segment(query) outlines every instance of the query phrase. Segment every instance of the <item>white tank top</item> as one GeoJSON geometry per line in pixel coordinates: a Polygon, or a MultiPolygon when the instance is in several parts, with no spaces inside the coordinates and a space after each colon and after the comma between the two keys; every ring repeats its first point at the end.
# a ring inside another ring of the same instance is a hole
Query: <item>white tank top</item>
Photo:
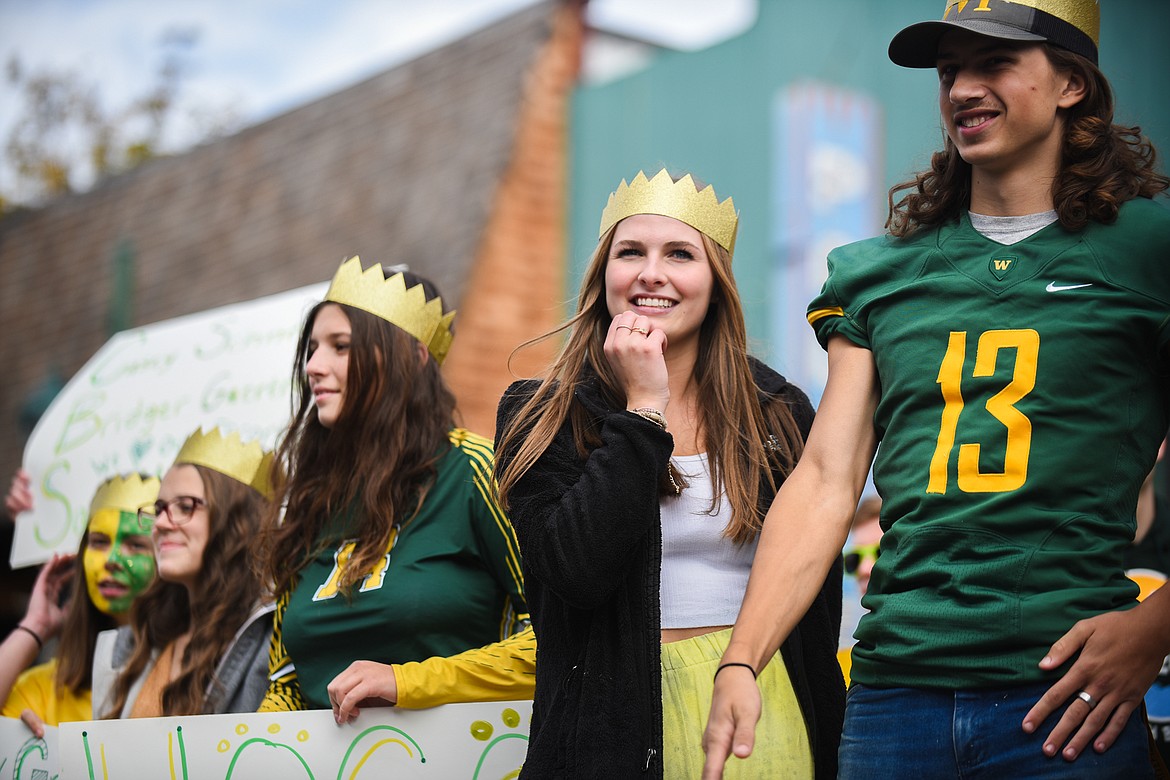
{"type": "Polygon", "coordinates": [[[687,478],[688,486],[677,496],[665,496],[660,502],[663,548],[660,592],[661,604],[661,629],[732,625],[738,616],[756,548],[756,540],[744,545],[737,545],[721,535],[731,517],[731,506],[720,491],[720,499],[712,510],[713,489],[707,455],[703,454],[672,457],[675,468],[687,478]]]}

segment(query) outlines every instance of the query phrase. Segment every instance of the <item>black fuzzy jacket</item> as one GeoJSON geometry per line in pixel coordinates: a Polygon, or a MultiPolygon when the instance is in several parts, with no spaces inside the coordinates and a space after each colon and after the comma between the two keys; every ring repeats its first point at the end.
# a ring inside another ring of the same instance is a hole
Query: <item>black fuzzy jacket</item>
{"type": "MultiPolygon", "coordinates": [[[[511,518],[520,542],[528,601],[538,642],[535,698],[524,778],[661,778],[662,715],[660,661],[660,591],[661,541],[658,482],[667,467],[674,443],[669,434],[645,419],[604,403],[596,378],[580,383],[574,395],[592,420],[602,444],[581,460],[567,420],[537,464],[515,486],[508,497],[511,518]]],[[[783,645],[782,654],[806,723],[818,778],[835,778],[844,707],[844,685],[836,654],[841,614],[841,561],[830,572],[815,602],[783,645]]],[[[788,403],[803,436],[807,437],[814,412],[805,394],[763,363],[751,361],[761,404],[788,403]]],[[[514,383],[501,399],[496,427],[498,441],[539,384],[532,380],[514,383]]],[[[762,473],[761,506],[766,509],[773,498],[762,473]]],[[[511,454],[497,451],[497,472],[511,454]]]]}

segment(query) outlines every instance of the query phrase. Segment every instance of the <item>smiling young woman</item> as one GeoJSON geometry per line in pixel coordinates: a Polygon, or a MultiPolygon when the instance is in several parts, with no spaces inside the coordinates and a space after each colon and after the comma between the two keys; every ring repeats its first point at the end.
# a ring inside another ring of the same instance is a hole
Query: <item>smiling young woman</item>
{"type": "MultiPolygon", "coordinates": [[[[516,383],[505,393],[499,407],[497,475],[521,545],[534,626],[539,642],[533,726],[522,777],[697,776],[704,760],[699,738],[719,660],[743,595],[764,510],[800,454],[814,412],[803,392],[747,353],[746,327],[730,264],[738,221],[731,199],[719,204],[710,186],[700,192],[689,175],[676,180],[665,171],[621,183],[603,214],[599,243],[583,279],[576,315],[556,332],[567,331],[566,345],[544,378],[516,383]]],[[[819,596],[761,681],[768,701],[769,748],[741,766],[743,777],[834,777],[844,689],[834,652],[840,620],[840,563],[822,584],[819,596]]]]}
{"type": "Polygon", "coordinates": [[[267,687],[267,654],[274,606],[253,562],[256,540],[267,505],[271,458],[257,442],[242,442],[238,434],[223,435],[216,429],[192,433],[162,480],[157,500],[138,508],[140,527],[152,536],[158,576],[139,598],[131,612],[130,626],[100,635],[94,657],[94,712],[101,717],[145,717],[255,711],[267,687]]]}

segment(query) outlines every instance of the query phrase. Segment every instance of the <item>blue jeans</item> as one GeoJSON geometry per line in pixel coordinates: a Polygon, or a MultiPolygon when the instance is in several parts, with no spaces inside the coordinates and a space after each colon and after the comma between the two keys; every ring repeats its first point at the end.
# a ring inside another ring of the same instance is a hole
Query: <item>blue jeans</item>
{"type": "Polygon", "coordinates": [[[1064,778],[1144,780],[1153,777],[1145,723],[1140,710],[1132,714],[1122,734],[1105,754],[1098,754],[1090,744],[1074,762],[1042,754],[1043,741],[1063,713],[1064,707],[1053,714],[1030,736],[1019,727],[1025,715],[1051,685],[1042,683],[997,689],[951,690],[900,688],[876,688],[855,684],[849,688],[843,734],[839,754],[839,780],[870,780],[874,778],[949,778],[1003,780],[1010,778],[1064,778]]]}

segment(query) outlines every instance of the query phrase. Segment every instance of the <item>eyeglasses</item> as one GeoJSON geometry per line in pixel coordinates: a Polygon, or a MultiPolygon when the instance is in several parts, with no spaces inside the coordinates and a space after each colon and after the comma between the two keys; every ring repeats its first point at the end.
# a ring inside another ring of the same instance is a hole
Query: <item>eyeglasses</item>
{"type": "Polygon", "coordinates": [[[154,504],[140,507],[137,512],[140,529],[149,530],[153,527],[158,517],[165,512],[173,525],[181,525],[190,521],[196,511],[201,507],[206,507],[207,503],[204,499],[193,496],[179,496],[168,501],[157,500],[154,504]]]}
{"type": "Polygon", "coordinates": [[[864,560],[871,560],[876,561],[880,556],[880,543],[876,542],[871,544],[855,547],[844,555],[844,569],[847,574],[855,574],[864,560]]]}

